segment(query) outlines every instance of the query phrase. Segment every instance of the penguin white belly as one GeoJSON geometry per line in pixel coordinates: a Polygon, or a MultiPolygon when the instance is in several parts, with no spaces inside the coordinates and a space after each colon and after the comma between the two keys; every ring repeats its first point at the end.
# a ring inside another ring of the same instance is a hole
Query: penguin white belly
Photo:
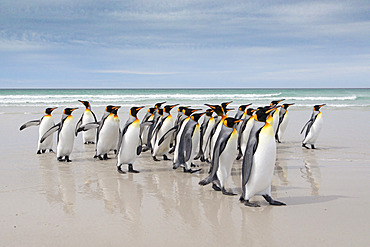
{"type": "Polygon", "coordinates": [[[283,135],[284,134],[288,124],[288,111],[287,111],[284,116],[282,121],[278,130],[278,138],[281,139],[283,135]]]}
{"type": "Polygon", "coordinates": [[[163,123],[161,128],[159,129],[155,143],[153,151],[153,154],[154,156],[167,154],[170,148],[170,144],[171,138],[166,138],[163,143],[160,144],[162,145],[158,145],[161,138],[167,131],[173,127],[173,118],[170,116],[169,115],[163,123]]]}
{"type": "Polygon", "coordinates": [[[231,175],[231,171],[233,164],[234,161],[237,154],[237,136],[236,132],[232,134],[227,142],[226,146],[224,150],[221,154],[219,158],[219,166],[217,172],[217,177],[219,178],[221,185],[221,187],[225,187],[226,182],[227,178],[231,175]]]}
{"type": "Polygon", "coordinates": [[[312,125],[310,130],[303,142],[303,143],[308,144],[315,144],[321,130],[323,121],[321,112],[319,113],[316,118],[313,124],[312,125]]]}
{"type": "Polygon", "coordinates": [[[248,200],[255,195],[258,195],[262,193],[270,190],[270,188],[273,176],[274,168],[276,160],[276,143],[274,137],[273,129],[270,127],[266,129],[265,128],[260,131],[259,142],[256,151],[253,156],[253,163],[252,167],[251,174],[245,188],[246,194],[245,200],[248,200]]]}
{"type": "Polygon", "coordinates": [[[192,148],[191,153],[189,158],[190,159],[186,161],[186,169],[191,169],[191,164],[197,154],[199,150],[200,138],[200,128],[198,124],[197,125],[195,128],[192,138],[192,148]]]}
{"type": "Polygon", "coordinates": [[[211,118],[209,121],[208,125],[203,137],[203,145],[202,149],[204,154],[204,158],[206,159],[210,157],[209,152],[210,143],[207,143],[207,141],[210,135],[211,131],[213,128],[215,124],[215,122],[214,118],[211,118]]]}
{"type": "Polygon", "coordinates": [[[138,123],[132,123],[128,128],[125,134],[124,134],[121,146],[118,157],[118,163],[119,165],[124,164],[133,164],[137,157],[137,149],[140,144],[140,129],[138,121],[136,122],[138,123]]]}
{"type": "Polygon", "coordinates": [[[43,143],[39,143],[41,138],[45,133],[48,130],[52,127],[54,126],[54,122],[51,116],[45,115],[47,116],[44,116],[40,124],[39,129],[38,149],[39,150],[48,149],[52,149],[52,147],[53,135],[48,136],[44,141],[43,143]]]}
{"type": "Polygon", "coordinates": [[[216,128],[216,130],[213,136],[212,135],[210,150],[210,156],[212,160],[213,156],[213,152],[215,144],[222,128],[223,123],[225,118],[223,119],[221,119],[221,120],[218,124],[216,128]]]}
{"type": "Polygon", "coordinates": [[[248,121],[244,130],[242,133],[240,143],[242,154],[244,155],[248,141],[250,134],[251,131],[254,125],[254,121],[255,121],[253,117],[251,117],[248,121]]]}
{"type": "Polygon", "coordinates": [[[101,130],[100,129],[99,137],[97,145],[97,155],[103,155],[109,152],[114,145],[117,145],[118,132],[117,127],[114,121],[113,116],[108,116],[106,120],[105,119],[104,124],[101,130]]]}
{"type": "Polygon", "coordinates": [[[59,139],[57,147],[57,157],[65,156],[69,156],[71,153],[73,148],[75,135],[74,133],[75,127],[74,123],[73,118],[72,116],[68,116],[66,120],[64,121],[63,126],[59,133],[59,139]]]}
{"type": "Polygon", "coordinates": [[[149,127],[151,126],[144,126],[143,129],[141,137],[142,139],[143,144],[147,144],[148,143],[148,139],[149,127]]]}
{"type": "Polygon", "coordinates": [[[273,115],[273,125],[272,123],[274,133],[276,133],[279,122],[279,109],[276,109],[276,110],[273,115]]]}
{"type": "Polygon", "coordinates": [[[177,132],[176,140],[176,144],[174,154],[174,160],[173,162],[174,164],[178,162],[179,146],[180,141],[182,133],[186,125],[190,118],[186,118],[183,122],[178,133],[177,132]]]}
{"type": "MultiPolygon", "coordinates": [[[[83,141],[86,142],[95,142],[96,134],[96,129],[94,128],[83,132],[82,131],[83,141]]],[[[90,110],[85,110],[82,120],[82,125],[93,122],[95,122],[95,119],[93,115],[90,110]]]]}

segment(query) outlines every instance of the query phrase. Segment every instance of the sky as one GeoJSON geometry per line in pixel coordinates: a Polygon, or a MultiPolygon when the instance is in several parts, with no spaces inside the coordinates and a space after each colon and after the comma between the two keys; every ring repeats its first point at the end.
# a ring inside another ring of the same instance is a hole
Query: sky
{"type": "Polygon", "coordinates": [[[298,1],[198,0],[124,0],[0,0],[0,88],[275,88],[370,87],[370,1],[298,1]]]}

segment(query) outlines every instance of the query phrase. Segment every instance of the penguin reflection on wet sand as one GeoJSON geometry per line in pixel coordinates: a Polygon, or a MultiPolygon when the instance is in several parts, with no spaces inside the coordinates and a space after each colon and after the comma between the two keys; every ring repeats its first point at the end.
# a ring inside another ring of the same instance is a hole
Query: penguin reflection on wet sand
{"type": "Polygon", "coordinates": [[[276,108],[267,109],[269,108],[259,108],[254,115],[254,124],[250,134],[246,149],[244,155],[242,166],[242,194],[239,200],[247,206],[254,207],[259,207],[260,205],[249,201],[254,195],[262,195],[269,204],[278,206],[285,205],[285,203],[273,200],[271,197],[271,185],[276,159],[276,144],[274,131],[272,125],[265,121],[268,117],[270,112],[276,108]]]}
{"type": "Polygon", "coordinates": [[[49,129],[43,136],[40,141],[41,143],[47,139],[54,132],[58,131],[57,140],[57,161],[64,161],[71,162],[69,157],[73,149],[75,134],[75,125],[74,120],[71,114],[75,110],[79,108],[65,108],[62,115],[60,122],[49,129]]]}
{"type": "Polygon", "coordinates": [[[139,171],[133,169],[133,165],[138,155],[140,155],[142,148],[140,133],[140,125],[138,117],[137,119],[137,114],[143,107],[132,107],[129,112],[129,117],[122,130],[119,140],[117,148],[118,152],[117,169],[119,173],[126,173],[122,169],[122,165],[127,164],[128,166],[128,172],[135,173],[139,173],[139,171]]]}
{"type": "MultiPolygon", "coordinates": [[[[76,128],[76,137],[78,132],[77,131],[81,125],[82,125],[93,122],[97,122],[97,119],[95,115],[91,109],[91,106],[89,102],[87,101],[77,100],[80,102],[85,105],[85,110],[81,117],[77,123],[76,128]]],[[[96,138],[96,130],[95,128],[83,132],[82,135],[84,144],[95,144],[96,138]]]]}
{"type": "Polygon", "coordinates": [[[320,112],[320,108],[324,106],[326,104],[321,104],[323,105],[315,105],[313,108],[313,112],[310,119],[304,126],[302,129],[301,133],[301,135],[306,128],[305,136],[304,140],[302,142],[302,146],[308,149],[310,148],[306,146],[306,144],[310,144],[312,149],[315,149],[315,144],[321,130],[323,122],[322,113],[320,112]]]}
{"type": "Polygon", "coordinates": [[[52,148],[53,142],[53,136],[51,135],[45,139],[42,143],[40,141],[42,137],[50,128],[54,126],[54,122],[52,117],[51,115],[52,111],[56,109],[56,107],[54,108],[46,108],[44,112],[45,112],[45,115],[41,118],[42,119],[29,121],[24,124],[20,127],[20,131],[31,126],[39,126],[39,132],[38,143],[37,154],[45,153],[47,149],[49,152],[53,152],[52,148]]]}
{"type": "Polygon", "coordinates": [[[237,151],[237,137],[238,135],[234,125],[243,120],[228,117],[224,121],[216,142],[214,148],[210,175],[198,183],[203,186],[208,184],[212,182],[214,187],[211,187],[217,191],[221,190],[223,194],[228,195],[236,195],[231,192],[227,192],[225,188],[225,184],[227,179],[231,174],[232,165],[236,157],[237,151]]]}

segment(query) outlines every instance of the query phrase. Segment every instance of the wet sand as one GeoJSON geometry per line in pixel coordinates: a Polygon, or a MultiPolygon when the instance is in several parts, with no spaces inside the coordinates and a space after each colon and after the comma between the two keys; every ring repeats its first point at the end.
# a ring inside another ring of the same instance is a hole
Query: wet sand
{"type": "MultiPolygon", "coordinates": [[[[39,118],[44,109],[33,107],[22,108],[2,107],[0,111],[1,154],[0,177],[0,246],[193,246],[367,246],[370,240],[368,233],[369,219],[370,188],[369,177],[370,173],[369,126],[370,115],[359,109],[332,110],[323,108],[324,125],[315,150],[302,149],[300,130],[311,115],[311,110],[290,110],[290,121],[282,143],[278,144],[276,169],[273,181],[273,197],[288,204],[283,207],[269,206],[261,196],[252,198],[261,204],[261,208],[248,208],[238,201],[241,190],[241,161],[235,161],[228,187],[239,195],[231,197],[212,190],[211,186],[199,187],[198,182],[207,175],[208,165],[198,162],[203,171],[195,174],[184,174],[181,169],[173,170],[170,161],[153,162],[148,152],[140,156],[134,167],[142,172],[138,174],[118,174],[116,170],[116,159],[101,161],[93,159],[94,147],[90,145],[83,145],[81,135],[76,139],[71,163],[57,162],[55,154],[36,155],[37,128],[32,127],[20,132],[19,127],[26,121],[39,118]]],[[[125,121],[128,109],[120,109],[121,126],[125,121]]],[[[73,114],[77,122],[82,113],[81,109],[73,114]]],[[[54,115],[54,121],[59,122],[61,109],[54,115]]],[[[99,118],[103,112],[96,111],[99,118]]]]}

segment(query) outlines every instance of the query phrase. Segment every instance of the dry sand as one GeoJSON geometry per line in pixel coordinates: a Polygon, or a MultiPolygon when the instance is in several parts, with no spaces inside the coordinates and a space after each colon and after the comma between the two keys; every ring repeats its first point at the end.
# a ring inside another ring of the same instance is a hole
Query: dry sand
{"type": "MultiPolygon", "coordinates": [[[[311,110],[290,110],[290,122],[282,143],[278,145],[276,166],[273,184],[273,197],[288,204],[283,207],[271,207],[260,197],[254,197],[262,206],[258,208],[249,208],[238,202],[239,196],[230,197],[214,191],[210,186],[200,187],[197,183],[206,176],[208,165],[199,163],[203,171],[195,174],[185,174],[180,170],[172,170],[172,163],[167,161],[153,162],[147,152],[139,157],[134,167],[142,172],[138,174],[118,174],[115,167],[116,159],[101,161],[92,159],[95,147],[83,145],[81,135],[75,141],[75,148],[71,155],[72,163],[61,163],[56,161],[55,154],[36,155],[37,128],[33,127],[20,132],[18,127],[27,121],[40,118],[41,108],[22,108],[2,107],[0,111],[1,154],[0,177],[0,246],[311,246],[368,246],[370,239],[368,234],[370,215],[368,210],[370,190],[369,114],[358,109],[331,110],[323,108],[324,126],[317,144],[317,150],[302,149],[300,130],[311,114],[311,110]]],[[[228,188],[239,194],[241,181],[241,161],[235,161],[228,188]]],[[[127,113],[126,109],[120,109],[121,125],[127,113]]],[[[82,111],[74,112],[76,122],[82,111]]],[[[61,115],[55,114],[55,121],[59,121],[61,115]]]]}

